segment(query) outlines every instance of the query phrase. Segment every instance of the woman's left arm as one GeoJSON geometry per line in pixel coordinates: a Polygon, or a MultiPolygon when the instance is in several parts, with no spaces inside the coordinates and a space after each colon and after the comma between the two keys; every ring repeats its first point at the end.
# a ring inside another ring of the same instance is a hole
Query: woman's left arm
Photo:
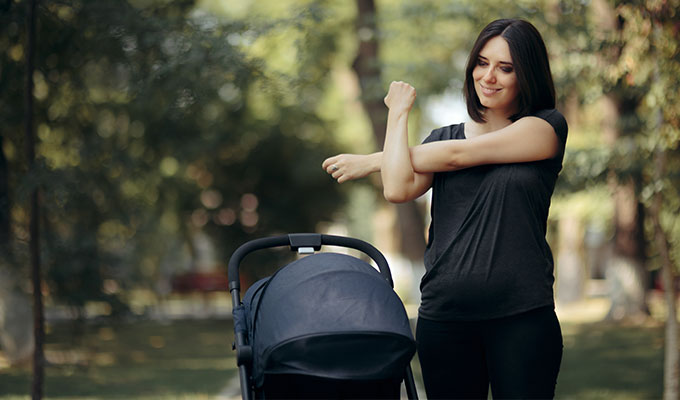
{"type": "Polygon", "coordinates": [[[550,123],[538,117],[529,116],[520,119],[502,129],[463,140],[452,140],[427,143],[411,148],[411,160],[414,171],[421,173],[449,171],[457,170],[485,164],[499,164],[528,162],[548,159],[555,156],[559,149],[559,141],[554,129],[550,123]]]}

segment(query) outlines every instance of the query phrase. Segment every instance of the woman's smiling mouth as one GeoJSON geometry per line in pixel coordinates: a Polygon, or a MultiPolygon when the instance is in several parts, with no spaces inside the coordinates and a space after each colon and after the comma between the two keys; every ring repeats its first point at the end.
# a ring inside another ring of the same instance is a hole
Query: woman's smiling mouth
{"type": "Polygon", "coordinates": [[[484,95],[489,96],[493,95],[497,93],[501,90],[503,90],[501,88],[497,88],[495,89],[486,87],[480,84],[479,86],[480,86],[481,91],[484,95]]]}

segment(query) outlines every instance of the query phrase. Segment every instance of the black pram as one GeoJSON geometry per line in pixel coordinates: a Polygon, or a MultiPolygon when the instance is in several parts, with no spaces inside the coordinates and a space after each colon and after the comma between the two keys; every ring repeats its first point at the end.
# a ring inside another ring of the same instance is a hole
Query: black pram
{"type": "Polygon", "coordinates": [[[262,398],[399,398],[402,380],[409,398],[418,398],[409,363],[415,352],[415,343],[403,304],[393,289],[392,279],[386,259],[375,247],[361,240],[337,236],[313,234],[292,234],[249,241],[238,248],[230,258],[228,270],[233,303],[235,342],[243,399],[262,398]],[[279,269],[271,276],[255,283],[247,290],[242,303],[240,297],[239,267],[243,258],[254,250],[290,245],[291,250],[309,254],[279,269]],[[381,272],[359,258],[337,253],[315,253],[324,244],[358,249],[373,259],[381,272]]]}

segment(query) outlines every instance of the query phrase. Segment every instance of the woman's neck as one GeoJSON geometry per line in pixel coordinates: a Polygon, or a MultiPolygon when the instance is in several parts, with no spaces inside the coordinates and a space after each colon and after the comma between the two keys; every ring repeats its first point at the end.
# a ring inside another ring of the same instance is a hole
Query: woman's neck
{"type": "Polygon", "coordinates": [[[513,122],[505,115],[499,115],[496,113],[490,113],[488,112],[484,114],[485,122],[479,123],[480,122],[470,121],[466,126],[465,133],[468,138],[492,132],[503,128],[511,124],[513,122]]]}

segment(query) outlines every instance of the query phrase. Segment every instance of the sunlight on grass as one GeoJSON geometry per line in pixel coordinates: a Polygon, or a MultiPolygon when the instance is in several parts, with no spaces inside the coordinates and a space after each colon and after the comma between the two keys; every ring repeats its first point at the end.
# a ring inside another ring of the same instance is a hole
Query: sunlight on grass
{"type": "Polygon", "coordinates": [[[568,305],[556,305],[556,312],[559,318],[562,323],[569,323],[569,322],[577,324],[590,323],[601,321],[605,318],[610,306],[610,300],[607,298],[595,298],[572,303],[568,305]]]}

